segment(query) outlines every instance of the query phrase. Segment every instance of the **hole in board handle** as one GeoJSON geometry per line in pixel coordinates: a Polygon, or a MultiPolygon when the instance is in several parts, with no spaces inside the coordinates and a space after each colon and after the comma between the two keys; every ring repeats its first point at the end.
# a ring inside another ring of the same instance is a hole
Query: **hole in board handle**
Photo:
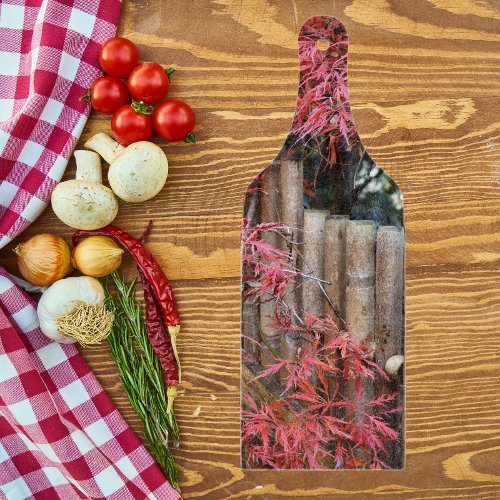
{"type": "Polygon", "coordinates": [[[330,46],[330,44],[327,40],[323,39],[316,41],[316,46],[318,50],[323,52],[327,50],[330,46]]]}

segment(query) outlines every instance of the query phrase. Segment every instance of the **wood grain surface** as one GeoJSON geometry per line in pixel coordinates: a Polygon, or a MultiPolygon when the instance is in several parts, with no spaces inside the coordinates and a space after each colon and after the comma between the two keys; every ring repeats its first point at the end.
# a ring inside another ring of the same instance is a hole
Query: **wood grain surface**
{"type": "MultiPolygon", "coordinates": [[[[500,12],[497,0],[314,0],[168,0],[125,1],[119,33],[137,42],[143,58],[177,67],[171,95],[187,100],[198,112],[197,145],[163,144],[171,165],[167,186],[154,200],[141,204],[121,204],[116,224],[138,235],[151,216],[156,222],[149,246],[173,280],[184,324],[179,342],[186,392],[176,403],[184,443],[177,454],[184,498],[292,498],[500,498],[500,167],[499,142],[500,76],[500,12]],[[249,181],[274,158],[286,137],[295,105],[297,79],[296,34],[302,22],[314,14],[331,14],[343,19],[350,36],[350,86],[352,107],[362,139],[372,157],[397,181],[405,196],[407,243],[407,466],[402,472],[243,472],[239,466],[239,386],[240,382],[239,329],[239,245],[242,195],[249,181]]],[[[82,353],[129,423],[141,434],[140,425],[122,390],[113,361],[106,345],[82,353]]],[[[48,210],[18,240],[23,241],[35,233],[53,231],[69,239],[71,232],[48,210]]],[[[109,130],[109,118],[92,115],[79,146],[97,131],[109,130]]],[[[17,271],[11,245],[0,253],[1,261],[12,273],[17,271]]],[[[127,260],[123,268],[132,276],[133,264],[127,260]]],[[[65,178],[75,175],[72,162],[65,178]]]]}

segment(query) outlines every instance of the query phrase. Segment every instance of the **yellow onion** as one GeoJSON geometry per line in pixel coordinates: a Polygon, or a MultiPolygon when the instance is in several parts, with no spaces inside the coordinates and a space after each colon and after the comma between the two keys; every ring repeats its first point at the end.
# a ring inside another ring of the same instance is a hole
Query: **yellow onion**
{"type": "Polygon", "coordinates": [[[73,251],[72,260],[73,266],[86,275],[96,278],[107,276],[113,272],[120,266],[122,258],[123,251],[114,240],[105,236],[90,236],[79,243],[73,251]]]}
{"type": "Polygon", "coordinates": [[[18,264],[19,270],[23,277],[33,285],[46,286],[50,285],[62,278],[72,271],[70,249],[64,240],[59,236],[52,234],[39,234],[20,244],[14,250],[18,258],[18,264]]]}

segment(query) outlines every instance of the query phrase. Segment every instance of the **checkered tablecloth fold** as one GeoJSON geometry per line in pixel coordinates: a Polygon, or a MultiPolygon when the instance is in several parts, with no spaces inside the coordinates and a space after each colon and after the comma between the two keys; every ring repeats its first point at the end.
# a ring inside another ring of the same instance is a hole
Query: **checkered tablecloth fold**
{"type": "Polygon", "coordinates": [[[52,191],[63,175],[68,160],[84,127],[90,108],[89,104],[79,98],[86,93],[92,81],[101,74],[98,62],[99,46],[108,38],[114,36],[121,6],[120,0],[0,0],[0,248],[7,244],[40,215],[48,202],[52,191]]]}
{"type": "Polygon", "coordinates": [[[137,437],[122,418],[73,344],[59,344],[48,339],[39,329],[34,302],[13,282],[5,271],[0,267],[0,495],[12,500],[30,498],[70,500],[80,498],[103,499],[133,499],[156,498],[162,500],[177,500],[181,497],[169,484],[161,471],[137,437]]]}

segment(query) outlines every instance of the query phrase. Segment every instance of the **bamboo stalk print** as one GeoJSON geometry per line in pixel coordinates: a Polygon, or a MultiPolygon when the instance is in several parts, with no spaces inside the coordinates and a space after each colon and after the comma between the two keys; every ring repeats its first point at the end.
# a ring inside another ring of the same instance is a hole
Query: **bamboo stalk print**
{"type": "Polygon", "coordinates": [[[346,239],[346,300],[345,304],[346,328],[353,338],[371,343],[374,339],[375,313],[374,301],[375,297],[374,283],[375,279],[375,226],[373,221],[351,221],[347,222],[346,239]]]}
{"type": "MultiPolygon", "coordinates": [[[[299,257],[297,249],[297,245],[302,244],[302,234],[304,215],[303,195],[304,191],[303,186],[303,160],[287,159],[281,160],[280,177],[280,202],[281,222],[290,228],[292,232],[290,239],[297,244],[291,247],[291,255],[294,267],[299,267],[299,257]]],[[[294,299],[289,298],[290,302],[294,299]]]]}
{"type": "Polygon", "coordinates": [[[376,274],[375,327],[375,361],[383,367],[391,356],[403,354],[403,341],[404,313],[402,305],[404,294],[404,233],[402,228],[391,226],[383,226],[378,229],[376,244],[376,274]]]}
{"type": "MultiPolygon", "coordinates": [[[[241,317],[242,339],[241,345],[247,354],[257,360],[260,360],[260,355],[258,310],[258,306],[253,299],[242,302],[241,317]]],[[[258,222],[260,215],[261,198],[255,187],[245,200],[245,213],[249,224],[254,225],[258,222]]]]}
{"type": "MultiPolygon", "coordinates": [[[[375,241],[376,233],[373,221],[349,221],[346,225],[346,278],[345,303],[346,329],[350,334],[350,336],[360,342],[366,342],[372,345],[374,338],[375,314],[374,302],[375,298],[375,241]]],[[[367,381],[363,389],[365,394],[364,399],[369,399],[373,394],[373,383],[367,381]]],[[[351,400],[354,400],[355,387],[351,385],[346,388],[351,400]]]]}
{"type": "MultiPolygon", "coordinates": [[[[262,368],[267,368],[275,358],[276,353],[280,353],[281,338],[280,334],[273,328],[274,320],[274,313],[276,306],[276,300],[272,295],[266,294],[259,299],[260,340],[263,345],[260,356],[262,368]]],[[[280,164],[275,162],[270,165],[261,175],[260,218],[260,223],[280,221],[280,200],[278,188],[280,184],[280,164]]],[[[277,232],[269,231],[263,234],[263,239],[275,248],[279,248],[283,245],[283,240],[277,232]]]]}
{"type": "MultiPolygon", "coordinates": [[[[397,386],[404,383],[402,372],[404,368],[396,369],[404,359],[404,263],[405,259],[404,240],[404,229],[392,226],[383,226],[378,229],[376,247],[376,263],[375,334],[375,362],[384,368],[388,361],[393,364],[391,374],[394,379],[388,381],[379,376],[375,380],[375,394],[380,395],[398,388],[397,386]]],[[[394,468],[402,468],[404,456],[404,434],[400,432],[398,440],[386,444],[388,464],[394,468]]],[[[391,424],[392,428],[401,428],[404,415],[400,412],[393,415],[391,424]]],[[[398,396],[393,405],[395,407],[404,405],[404,399],[402,391],[398,391],[398,396]]]]}
{"type": "MultiPolygon", "coordinates": [[[[281,220],[280,209],[280,194],[279,190],[280,182],[280,166],[278,162],[273,162],[267,167],[261,175],[260,182],[260,222],[275,222],[281,220]]],[[[277,248],[281,245],[281,239],[277,233],[273,232],[266,232],[264,236],[267,242],[277,248]]]]}
{"type": "MultiPolygon", "coordinates": [[[[321,318],[324,314],[324,302],[325,298],[324,285],[325,230],[325,222],[330,211],[306,209],[304,212],[304,222],[302,256],[302,282],[301,291],[303,318],[311,314],[321,318]]],[[[311,378],[311,383],[317,384],[317,376],[316,371],[313,367],[311,378]]]]}
{"type": "MultiPolygon", "coordinates": [[[[374,336],[375,316],[375,244],[376,238],[375,225],[373,221],[356,221],[351,220],[347,222],[346,233],[346,300],[345,304],[346,324],[346,329],[355,340],[373,345],[374,336]]],[[[362,397],[357,399],[355,395],[359,388],[354,380],[346,384],[345,390],[350,401],[357,401],[358,407],[347,411],[355,421],[362,420],[361,413],[364,403],[373,398],[374,390],[373,381],[365,379],[362,384],[362,397]]],[[[360,460],[367,460],[366,452],[360,450],[358,454],[360,460]]]]}
{"type": "Polygon", "coordinates": [[[251,300],[243,301],[241,314],[242,336],[243,334],[242,342],[242,346],[247,354],[252,357],[255,361],[259,362],[261,358],[260,329],[258,309],[258,306],[255,301],[251,300]]]}
{"type": "Polygon", "coordinates": [[[326,282],[325,288],[328,298],[325,302],[326,313],[332,316],[334,320],[341,329],[345,324],[345,270],[346,228],[349,217],[342,215],[333,215],[328,217],[325,223],[325,254],[324,277],[326,282]]]}
{"type": "Polygon", "coordinates": [[[324,304],[325,300],[324,289],[325,234],[325,221],[330,212],[322,210],[317,210],[305,209],[304,214],[303,247],[302,254],[302,261],[303,283],[301,288],[302,294],[302,309],[306,312],[320,317],[324,315],[325,309],[324,304]]]}
{"type": "MultiPolygon", "coordinates": [[[[280,199],[281,221],[291,229],[291,235],[289,236],[293,244],[289,245],[291,263],[291,267],[299,269],[301,265],[298,248],[302,243],[302,233],[304,216],[303,199],[304,188],[303,187],[303,161],[289,158],[281,159],[280,166],[280,199]]],[[[294,359],[296,353],[300,345],[300,339],[296,332],[289,330],[281,341],[280,351],[282,359],[294,359]]],[[[293,320],[300,309],[300,295],[295,286],[289,286],[285,296],[286,303],[292,312],[293,320]]]]}
{"type": "MultiPolygon", "coordinates": [[[[330,315],[340,329],[345,329],[345,285],[346,233],[347,223],[350,217],[343,215],[330,215],[325,222],[325,258],[324,267],[325,291],[327,296],[324,301],[326,314],[330,315]]],[[[332,385],[343,383],[338,373],[333,373],[328,377],[332,385]]],[[[342,369],[341,355],[337,352],[335,356],[335,367],[342,369]]],[[[339,407],[335,412],[336,417],[342,417],[342,410],[339,407]]]]}

